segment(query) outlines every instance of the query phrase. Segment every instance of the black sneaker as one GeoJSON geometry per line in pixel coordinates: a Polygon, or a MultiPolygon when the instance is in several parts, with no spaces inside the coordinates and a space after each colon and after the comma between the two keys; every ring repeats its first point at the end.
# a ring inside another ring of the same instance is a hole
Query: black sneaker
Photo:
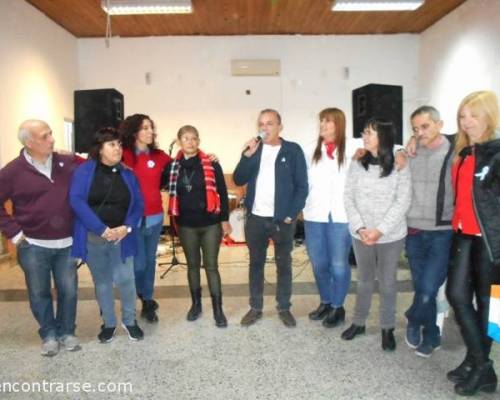
{"type": "Polygon", "coordinates": [[[108,343],[112,341],[114,337],[116,329],[116,327],[105,327],[103,324],[101,327],[101,331],[98,335],[98,338],[101,343],[108,343]]]}
{"type": "Polygon", "coordinates": [[[138,325],[136,321],[134,321],[134,325],[124,325],[126,324],[122,323],[123,328],[127,331],[130,340],[136,341],[141,340],[144,338],[144,334],[142,330],[138,325]]]}

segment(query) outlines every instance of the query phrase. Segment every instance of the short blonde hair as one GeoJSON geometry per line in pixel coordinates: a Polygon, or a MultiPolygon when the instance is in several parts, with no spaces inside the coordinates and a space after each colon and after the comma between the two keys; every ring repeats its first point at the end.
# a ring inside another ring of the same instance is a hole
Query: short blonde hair
{"type": "Polygon", "coordinates": [[[199,140],[199,133],[197,129],[194,126],[190,125],[184,125],[178,130],[177,137],[180,140],[183,135],[187,133],[193,133],[199,140]]]}
{"type": "Polygon", "coordinates": [[[472,111],[485,116],[487,124],[487,129],[481,141],[484,142],[494,139],[495,135],[495,131],[498,127],[499,119],[499,111],[498,100],[494,92],[490,91],[477,91],[471,93],[464,98],[460,104],[457,113],[457,117],[458,135],[454,153],[459,154],[462,149],[470,145],[470,139],[460,126],[460,114],[465,106],[469,107],[472,111]]]}

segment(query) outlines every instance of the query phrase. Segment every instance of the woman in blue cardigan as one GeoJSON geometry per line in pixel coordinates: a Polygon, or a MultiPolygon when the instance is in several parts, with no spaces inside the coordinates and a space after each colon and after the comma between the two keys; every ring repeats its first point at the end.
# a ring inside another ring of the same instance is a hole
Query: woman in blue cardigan
{"type": "Polygon", "coordinates": [[[135,284],[133,257],[136,253],[136,228],[144,210],[144,204],[138,183],[132,171],[124,168],[120,163],[122,156],[122,148],[117,131],[112,128],[102,128],[96,134],[89,155],[90,159],[76,170],[72,179],[70,191],[70,203],[76,215],[74,231],[73,256],[80,258],[88,264],[95,285],[96,295],[104,323],[97,338],[103,343],[109,342],[114,338],[116,327],[116,318],[114,307],[113,283],[119,288],[122,308],[122,325],[127,332],[131,340],[142,340],[143,333],[136,321],[135,296],[136,291],[135,284]]]}

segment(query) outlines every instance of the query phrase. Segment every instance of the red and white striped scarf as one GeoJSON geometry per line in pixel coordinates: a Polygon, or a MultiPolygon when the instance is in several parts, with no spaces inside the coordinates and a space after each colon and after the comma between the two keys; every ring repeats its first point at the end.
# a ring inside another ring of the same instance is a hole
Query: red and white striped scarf
{"type": "MultiPolygon", "coordinates": [[[[200,159],[204,175],[206,190],[206,208],[207,212],[216,214],[220,213],[220,197],[217,191],[216,185],[215,172],[211,162],[206,154],[199,150],[197,156],[200,159]]],[[[183,157],[183,152],[180,150],[171,164],[169,178],[169,199],[168,214],[174,216],[179,216],[179,200],[177,192],[177,182],[179,175],[180,165],[180,161],[183,157]]]]}

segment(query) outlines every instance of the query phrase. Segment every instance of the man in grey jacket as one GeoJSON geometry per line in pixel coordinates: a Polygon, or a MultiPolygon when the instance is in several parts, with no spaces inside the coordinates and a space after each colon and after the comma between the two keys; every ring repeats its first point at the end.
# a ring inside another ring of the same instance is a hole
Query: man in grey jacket
{"type": "Polygon", "coordinates": [[[416,155],[410,159],[412,179],[412,205],[407,215],[408,233],[406,244],[406,252],[410,265],[415,293],[412,304],[405,314],[408,320],[406,342],[410,348],[416,349],[416,354],[423,357],[429,357],[441,344],[440,332],[436,322],[437,309],[436,304],[437,292],[446,279],[452,240],[451,220],[453,212],[453,194],[451,178],[451,165],[453,158],[454,136],[442,135],[441,130],[443,125],[438,110],[431,106],[423,106],[412,112],[411,119],[413,138],[416,142],[416,155]]]}

